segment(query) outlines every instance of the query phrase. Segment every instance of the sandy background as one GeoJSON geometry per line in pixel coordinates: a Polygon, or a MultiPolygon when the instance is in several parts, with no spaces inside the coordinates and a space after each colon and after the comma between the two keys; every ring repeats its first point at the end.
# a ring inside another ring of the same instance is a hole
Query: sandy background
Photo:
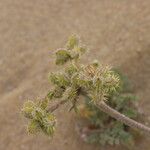
{"type": "MultiPolygon", "coordinates": [[[[114,66],[119,66],[124,73],[128,75],[134,85],[136,92],[140,99],[141,108],[148,117],[150,114],[150,35],[150,0],[63,0],[0,0],[0,150],[85,150],[107,150],[99,146],[88,145],[81,141],[74,130],[74,114],[64,113],[64,108],[56,113],[59,121],[56,133],[54,137],[51,141],[43,135],[29,136],[25,131],[25,122],[20,113],[20,109],[23,103],[27,98],[32,99],[38,97],[43,97],[47,92],[50,87],[50,85],[47,80],[47,76],[50,71],[58,70],[53,64],[54,59],[53,54],[54,50],[63,46],[68,36],[73,33],[78,34],[91,51],[89,52],[87,62],[95,58],[98,59],[105,64],[110,64],[114,66]]],[[[150,137],[146,137],[137,142],[135,149],[138,150],[150,150],[150,137]]],[[[107,148],[110,150],[122,149],[120,148],[107,148]]]]}

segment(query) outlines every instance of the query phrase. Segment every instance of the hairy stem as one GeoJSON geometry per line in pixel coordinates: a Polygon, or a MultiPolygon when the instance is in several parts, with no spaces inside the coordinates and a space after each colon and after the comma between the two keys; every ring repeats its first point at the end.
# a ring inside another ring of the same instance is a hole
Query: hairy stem
{"type": "Polygon", "coordinates": [[[129,118],[122,114],[117,111],[109,106],[104,102],[100,102],[100,103],[96,105],[100,110],[106,113],[112,117],[120,121],[126,125],[130,126],[130,127],[139,129],[144,131],[145,132],[149,133],[150,135],[150,128],[138,122],[134,121],[134,120],[129,118]]]}
{"type": "MultiPolygon", "coordinates": [[[[100,110],[104,112],[110,116],[123,123],[126,125],[130,126],[130,127],[139,129],[145,132],[150,134],[150,128],[141,123],[138,122],[130,118],[129,118],[123,114],[122,114],[109,106],[103,101],[101,102],[96,104],[96,105],[100,110]]],[[[62,100],[60,101],[56,104],[49,108],[47,111],[52,112],[53,112],[57,109],[62,105],[66,103],[68,101],[66,100],[62,100]]],[[[84,94],[84,96],[88,97],[87,96],[87,95],[84,94]]]]}
{"type": "Polygon", "coordinates": [[[60,101],[56,104],[51,107],[46,111],[50,112],[53,112],[57,109],[62,105],[66,103],[68,101],[66,100],[62,100],[60,101]]]}

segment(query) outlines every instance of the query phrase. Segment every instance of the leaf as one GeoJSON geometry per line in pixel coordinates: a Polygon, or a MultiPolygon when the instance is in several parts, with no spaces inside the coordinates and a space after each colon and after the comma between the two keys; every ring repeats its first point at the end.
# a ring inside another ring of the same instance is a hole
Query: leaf
{"type": "Polygon", "coordinates": [[[51,90],[49,93],[48,91],[47,97],[51,100],[53,98],[54,94],[51,90]]]}
{"type": "Polygon", "coordinates": [[[77,94],[78,90],[78,89],[74,87],[68,87],[64,93],[63,95],[63,99],[70,100],[70,101],[74,101],[77,97],[78,93],[77,94]]]}
{"type": "Polygon", "coordinates": [[[70,81],[68,79],[64,74],[60,73],[51,73],[49,77],[49,80],[54,84],[60,87],[64,87],[69,85],[70,81]]]}
{"type": "Polygon", "coordinates": [[[30,118],[34,117],[32,115],[33,110],[34,112],[35,106],[35,105],[33,101],[28,101],[26,102],[25,102],[22,109],[22,113],[23,113],[25,117],[30,118]]]}
{"type": "Polygon", "coordinates": [[[75,46],[73,50],[80,54],[84,54],[86,52],[86,48],[85,47],[77,46],[76,48],[75,46]]]}
{"type": "Polygon", "coordinates": [[[78,46],[79,42],[79,41],[76,35],[71,35],[73,36],[70,36],[66,45],[67,49],[71,50],[76,46],[78,46]]]}
{"type": "Polygon", "coordinates": [[[42,121],[46,114],[46,111],[44,109],[37,107],[34,112],[33,114],[33,118],[38,121],[42,122],[42,121]]]}
{"type": "Polygon", "coordinates": [[[53,114],[47,114],[47,115],[43,120],[42,125],[41,123],[41,128],[44,133],[49,136],[52,136],[54,134],[55,128],[56,120],[53,114]]]}
{"type": "Polygon", "coordinates": [[[78,68],[73,64],[72,64],[68,66],[65,70],[66,73],[70,76],[71,76],[77,72],[78,70],[78,68]]]}
{"type": "Polygon", "coordinates": [[[69,51],[65,50],[58,50],[56,53],[56,65],[62,65],[69,61],[70,59],[71,61],[71,54],[70,56],[69,51]]]}
{"type": "Polygon", "coordinates": [[[28,133],[34,134],[38,132],[40,129],[39,123],[35,120],[31,120],[29,124],[28,125],[27,129],[28,133]]]}

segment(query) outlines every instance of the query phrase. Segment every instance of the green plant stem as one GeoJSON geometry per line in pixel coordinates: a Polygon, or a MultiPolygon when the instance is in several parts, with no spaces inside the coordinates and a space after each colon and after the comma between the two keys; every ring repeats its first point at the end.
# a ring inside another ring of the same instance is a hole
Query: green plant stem
{"type": "Polygon", "coordinates": [[[136,120],[131,119],[124,115],[120,113],[106,104],[106,103],[102,101],[103,102],[101,102],[95,105],[100,109],[100,110],[106,113],[112,117],[118,120],[126,125],[130,126],[130,127],[139,129],[145,132],[150,134],[150,128],[140,123],[135,121],[136,120]]]}

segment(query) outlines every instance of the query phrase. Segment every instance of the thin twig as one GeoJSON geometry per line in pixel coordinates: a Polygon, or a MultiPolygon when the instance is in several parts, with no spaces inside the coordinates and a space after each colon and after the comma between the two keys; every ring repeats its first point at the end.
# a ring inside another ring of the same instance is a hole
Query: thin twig
{"type": "Polygon", "coordinates": [[[50,112],[53,112],[57,109],[62,105],[66,103],[68,101],[66,100],[62,100],[60,101],[56,104],[51,107],[46,111],[50,112]]]}

